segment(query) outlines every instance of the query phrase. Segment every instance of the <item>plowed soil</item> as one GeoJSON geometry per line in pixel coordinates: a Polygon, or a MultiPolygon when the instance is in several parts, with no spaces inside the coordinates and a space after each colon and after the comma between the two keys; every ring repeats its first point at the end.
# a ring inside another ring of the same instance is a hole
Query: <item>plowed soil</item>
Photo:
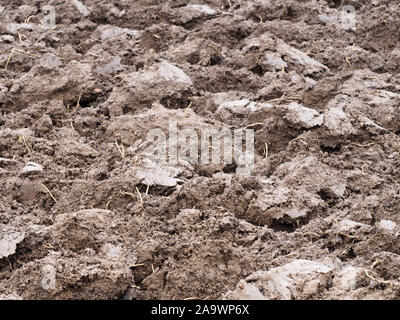
{"type": "Polygon", "coordinates": [[[203,0],[118,0],[45,1],[56,9],[56,27],[46,28],[43,24],[42,0],[0,0],[0,299],[398,299],[400,292],[400,136],[400,21],[398,1],[376,0],[341,1],[337,0],[203,0]],[[236,165],[195,165],[182,161],[179,165],[149,166],[144,157],[147,131],[158,128],[167,131],[170,120],[176,120],[179,127],[209,130],[252,128],[255,132],[255,168],[250,175],[238,174],[236,165]],[[341,18],[345,4],[355,7],[356,28],[346,28],[341,18]]]}

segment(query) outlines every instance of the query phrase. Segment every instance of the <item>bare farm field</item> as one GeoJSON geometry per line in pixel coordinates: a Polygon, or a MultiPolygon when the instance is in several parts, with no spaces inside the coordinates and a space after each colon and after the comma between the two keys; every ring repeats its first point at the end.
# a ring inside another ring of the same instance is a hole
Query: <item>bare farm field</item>
{"type": "Polygon", "coordinates": [[[309,300],[354,299],[400,299],[400,2],[384,0],[140,0],[0,0],[0,299],[126,299],[131,300],[224,299],[309,300]],[[149,157],[149,148],[153,146],[153,157],[149,157]],[[219,132],[224,140],[215,138],[219,132]]]}

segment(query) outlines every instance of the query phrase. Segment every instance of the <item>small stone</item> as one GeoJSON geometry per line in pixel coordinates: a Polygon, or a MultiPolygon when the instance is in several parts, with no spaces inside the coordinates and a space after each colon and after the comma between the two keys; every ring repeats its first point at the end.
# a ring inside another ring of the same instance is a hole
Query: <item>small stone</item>
{"type": "Polygon", "coordinates": [[[114,7],[110,10],[110,11],[112,15],[113,15],[118,18],[123,17],[121,16],[125,15],[126,11],[125,10],[121,11],[118,8],[114,7]]]}
{"type": "Polygon", "coordinates": [[[99,66],[94,69],[94,72],[104,74],[112,74],[123,70],[123,67],[121,63],[121,58],[119,57],[115,57],[111,62],[104,66],[99,66]]]}
{"type": "Polygon", "coordinates": [[[152,167],[148,166],[149,167],[138,167],[134,169],[134,174],[136,178],[140,179],[143,184],[150,186],[157,185],[169,187],[175,187],[179,180],[174,177],[179,173],[179,169],[174,168],[165,166],[166,167],[155,167],[157,166],[152,167]]]}
{"type": "Polygon", "coordinates": [[[278,39],[276,47],[277,52],[283,56],[286,56],[286,61],[290,63],[295,63],[293,64],[304,66],[304,75],[309,75],[311,74],[329,70],[329,68],[321,63],[310,57],[303,52],[287,44],[283,40],[278,39]]]}
{"type": "Polygon", "coordinates": [[[17,245],[25,238],[25,234],[21,232],[13,231],[15,230],[9,230],[6,226],[4,230],[0,225],[0,259],[7,257],[14,254],[16,251],[17,245]]]}
{"type": "Polygon", "coordinates": [[[14,43],[15,42],[15,38],[13,36],[9,35],[3,35],[1,36],[0,37],[0,42],[10,43],[14,43]]]}
{"type": "Polygon", "coordinates": [[[84,4],[78,0],[72,0],[72,2],[75,6],[78,11],[85,17],[89,16],[90,14],[90,12],[84,4]]]}
{"type": "Polygon", "coordinates": [[[365,224],[354,221],[348,219],[344,219],[336,223],[336,227],[338,232],[340,233],[349,234],[356,232],[358,230],[364,231],[369,229],[369,226],[365,224]]]}
{"type": "Polygon", "coordinates": [[[43,166],[34,162],[28,162],[26,166],[22,169],[22,173],[40,172],[43,171],[43,166]]]}
{"type": "Polygon", "coordinates": [[[49,264],[42,266],[42,273],[43,277],[41,283],[42,288],[47,291],[54,290],[56,285],[56,271],[55,267],[49,264]]]}
{"type": "Polygon", "coordinates": [[[209,5],[202,5],[190,4],[186,6],[185,5],[184,9],[192,10],[198,12],[209,15],[213,15],[216,14],[216,11],[208,6],[209,5]]]}
{"type": "Polygon", "coordinates": [[[295,102],[291,102],[287,107],[288,111],[285,118],[294,124],[300,125],[302,127],[307,129],[322,125],[324,117],[317,111],[313,109],[305,107],[295,102]]]}
{"type": "Polygon", "coordinates": [[[382,219],[379,223],[379,228],[386,230],[390,232],[392,232],[397,228],[397,224],[394,222],[390,220],[386,220],[382,219]]]}
{"type": "Polygon", "coordinates": [[[100,35],[100,39],[103,40],[113,39],[119,37],[123,37],[125,38],[130,37],[135,38],[139,37],[142,33],[141,31],[129,29],[127,28],[121,28],[109,25],[103,25],[98,27],[98,31],[100,35]]]}
{"type": "Polygon", "coordinates": [[[158,71],[159,75],[167,81],[172,81],[186,84],[193,85],[192,80],[185,74],[183,70],[173,65],[166,61],[163,61],[160,65],[158,71]]]}
{"type": "Polygon", "coordinates": [[[331,107],[325,114],[325,118],[324,125],[329,129],[331,133],[338,136],[352,134],[356,132],[350,120],[349,116],[345,113],[341,107],[331,107]]]}
{"type": "Polygon", "coordinates": [[[298,259],[279,267],[273,268],[268,271],[259,271],[255,272],[245,279],[240,281],[233,293],[228,294],[228,299],[266,299],[273,300],[277,299],[281,300],[304,299],[317,295],[320,288],[325,286],[330,277],[333,268],[318,262],[298,259]]]}

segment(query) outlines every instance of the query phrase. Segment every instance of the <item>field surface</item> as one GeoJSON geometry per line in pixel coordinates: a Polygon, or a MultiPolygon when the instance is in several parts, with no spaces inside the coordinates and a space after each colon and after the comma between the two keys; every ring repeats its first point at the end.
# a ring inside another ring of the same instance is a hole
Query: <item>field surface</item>
{"type": "Polygon", "coordinates": [[[398,1],[378,0],[341,1],[337,0],[206,0],[202,1],[176,0],[71,0],[0,0],[0,299],[398,299],[400,286],[400,74],[400,10],[398,1]],[[179,129],[218,130],[254,129],[255,141],[255,164],[250,174],[240,174],[240,164],[195,164],[184,161],[159,165],[146,160],[147,133],[154,128],[168,132],[171,121],[176,121],[179,129]]]}

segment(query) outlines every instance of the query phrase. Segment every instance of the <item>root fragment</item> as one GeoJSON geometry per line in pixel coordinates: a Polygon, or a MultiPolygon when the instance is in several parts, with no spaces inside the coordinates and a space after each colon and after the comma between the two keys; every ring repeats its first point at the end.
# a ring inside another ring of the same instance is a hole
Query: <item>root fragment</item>
{"type": "Polygon", "coordinates": [[[267,158],[268,158],[269,151],[268,144],[269,143],[265,143],[264,157],[267,158]]]}
{"type": "Polygon", "coordinates": [[[22,140],[22,144],[23,142],[30,156],[32,155],[32,151],[25,137],[26,136],[20,136],[19,139],[21,142],[22,140]]]}
{"type": "Polygon", "coordinates": [[[369,274],[367,269],[364,269],[364,272],[367,277],[376,282],[379,284],[383,284],[388,285],[392,288],[394,287],[394,285],[392,281],[382,280],[380,280],[376,278],[369,274]]]}
{"type": "Polygon", "coordinates": [[[5,68],[5,72],[7,70],[9,63],[10,62],[15,50],[15,49],[14,47],[11,51],[11,52],[6,62],[5,68]]]}
{"type": "Polygon", "coordinates": [[[191,100],[187,108],[185,109],[184,114],[186,115],[189,110],[190,109],[192,105],[192,101],[191,100]]]}
{"type": "Polygon", "coordinates": [[[367,147],[371,146],[375,144],[375,142],[368,143],[363,145],[364,144],[360,144],[353,142],[351,143],[350,144],[350,145],[354,145],[360,147],[367,147]]]}
{"type": "Polygon", "coordinates": [[[115,140],[115,144],[123,159],[125,158],[125,150],[123,144],[119,145],[117,141],[118,140],[115,140]]]}
{"type": "Polygon", "coordinates": [[[57,202],[57,201],[49,189],[42,183],[41,184],[42,186],[47,192],[53,200],[56,204],[57,202]]]}
{"type": "Polygon", "coordinates": [[[246,129],[257,126],[258,125],[262,125],[265,123],[257,122],[259,123],[255,123],[247,125],[245,128],[246,129]]]}

